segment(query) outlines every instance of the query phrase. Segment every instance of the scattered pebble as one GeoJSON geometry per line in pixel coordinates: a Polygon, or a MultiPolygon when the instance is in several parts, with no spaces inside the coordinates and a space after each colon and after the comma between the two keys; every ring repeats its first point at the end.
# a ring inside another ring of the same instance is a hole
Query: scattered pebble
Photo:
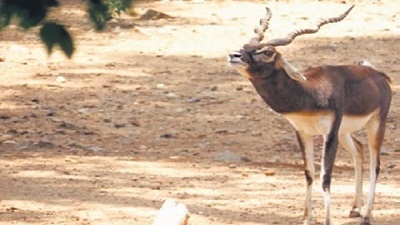
{"type": "Polygon", "coordinates": [[[112,120],[108,118],[104,118],[103,121],[105,123],[111,123],[112,121],[112,120]]]}
{"type": "Polygon", "coordinates": [[[42,139],[44,140],[40,140],[37,144],[36,142],[35,147],[40,148],[50,149],[55,147],[55,144],[48,140],[46,139],[42,139]]]}
{"type": "Polygon", "coordinates": [[[168,19],[172,19],[173,17],[165,13],[152,9],[148,9],[142,16],[140,16],[139,20],[153,20],[168,19]]]}
{"type": "Polygon", "coordinates": [[[30,142],[22,142],[19,144],[19,148],[22,150],[28,150],[32,148],[32,143],[30,142]]]}
{"type": "Polygon", "coordinates": [[[51,117],[55,115],[54,111],[50,110],[48,110],[46,114],[46,116],[51,117]]]}
{"type": "Polygon", "coordinates": [[[380,155],[385,156],[386,156],[390,155],[388,149],[386,147],[382,147],[381,150],[380,155]]]}
{"type": "Polygon", "coordinates": [[[392,169],[396,167],[396,164],[393,163],[389,163],[387,166],[388,169],[392,169]]]}
{"type": "Polygon", "coordinates": [[[96,146],[89,146],[85,148],[87,150],[97,152],[101,152],[105,150],[106,149],[96,146]]]}
{"type": "Polygon", "coordinates": [[[140,127],[140,123],[138,119],[134,118],[130,118],[129,121],[129,123],[135,127],[140,127]]]}
{"type": "Polygon", "coordinates": [[[232,169],[237,168],[237,164],[229,164],[228,167],[232,169]]]}
{"type": "Polygon", "coordinates": [[[190,103],[196,103],[202,101],[198,98],[189,98],[188,101],[190,103]]]}
{"type": "Polygon", "coordinates": [[[66,79],[62,76],[57,76],[56,81],[58,83],[65,83],[66,81],[66,79]]]}
{"type": "Polygon", "coordinates": [[[277,173],[273,170],[266,170],[264,173],[264,175],[269,176],[273,176],[277,173]]]}
{"type": "Polygon", "coordinates": [[[173,93],[174,92],[170,92],[166,94],[166,97],[170,99],[172,99],[177,98],[177,94],[173,93]]]}
{"type": "Polygon", "coordinates": [[[162,138],[164,138],[168,139],[173,138],[173,135],[168,133],[164,134],[159,136],[162,138]]]}
{"type": "Polygon", "coordinates": [[[241,162],[242,160],[242,158],[236,154],[228,150],[221,152],[217,152],[214,157],[214,160],[224,162],[232,162],[230,163],[241,162]]]}
{"type": "Polygon", "coordinates": [[[117,129],[126,127],[126,123],[124,122],[115,122],[114,125],[115,129],[116,127],[117,129]]]}
{"type": "Polygon", "coordinates": [[[77,112],[84,114],[89,112],[89,109],[87,108],[81,108],[77,110],[79,111],[77,112]]]}
{"type": "Polygon", "coordinates": [[[243,157],[240,159],[244,162],[251,162],[253,161],[249,158],[247,157],[243,157]]]}
{"type": "Polygon", "coordinates": [[[165,88],[165,84],[160,83],[156,85],[156,88],[159,89],[164,89],[165,88]]]}
{"type": "Polygon", "coordinates": [[[218,86],[213,86],[209,89],[212,91],[217,91],[218,90],[218,86]]]}

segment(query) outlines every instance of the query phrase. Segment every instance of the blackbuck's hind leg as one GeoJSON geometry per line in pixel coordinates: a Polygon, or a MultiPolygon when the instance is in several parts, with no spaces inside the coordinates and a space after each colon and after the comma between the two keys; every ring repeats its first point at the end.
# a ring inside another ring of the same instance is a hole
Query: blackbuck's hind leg
{"type": "Polygon", "coordinates": [[[362,200],[363,188],[362,190],[363,182],[363,153],[362,144],[350,134],[348,133],[346,134],[341,134],[339,138],[339,142],[342,147],[348,151],[351,155],[353,160],[355,173],[355,197],[353,203],[352,208],[350,212],[349,217],[353,218],[356,217],[360,217],[361,215],[362,200]]]}
{"type": "Polygon", "coordinates": [[[305,134],[307,133],[297,131],[296,133],[299,144],[300,147],[303,155],[304,167],[307,188],[306,186],[306,195],[305,202],[304,215],[303,222],[304,220],[304,225],[309,225],[311,224],[312,214],[312,186],[315,175],[314,159],[313,148],[313,136],[311,135],[305,134]]]}
{"type": "Polygon", "coordinates": [[[371,225],[371,220],[374,198],[377,179],[379,175],[380,169],[380,151],[382,143],[384,138],[386,121],[385,121],[387,115],[382,116],[385,119],[381,119],[382,115],[377,114],[371,118],[366,127],[366,130],[368,138],[368,142],[370,158],[370,184],[368,196],[367,209],[366,213],[363,219],[362,225],[371,225]]]}

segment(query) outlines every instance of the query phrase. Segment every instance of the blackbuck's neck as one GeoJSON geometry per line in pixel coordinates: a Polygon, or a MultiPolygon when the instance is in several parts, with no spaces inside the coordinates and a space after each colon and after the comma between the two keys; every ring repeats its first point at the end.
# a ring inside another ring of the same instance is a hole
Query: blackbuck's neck
{"type": "Polygon", "coordinates": [[[324,108],[323,106],[314,99],[312,91],[306,88],[299,82],[292,79],[287,76],[283,70],[275,70],[268,75],[252,78],[251,81],[257,91],[261,96],[266,103],[275,111],[279,113],[287,113],[303,111],[306,112],[310,112],[320,110],[324,108]]]}

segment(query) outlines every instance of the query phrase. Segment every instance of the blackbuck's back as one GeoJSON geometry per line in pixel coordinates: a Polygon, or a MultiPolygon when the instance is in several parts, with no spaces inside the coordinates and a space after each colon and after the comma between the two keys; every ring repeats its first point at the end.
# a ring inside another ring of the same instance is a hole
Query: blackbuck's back
{"type": "MultiPolygon", "coordinates": [[[[306,77],[307,81],[300,84],[313,95],[316,100],[321,99],[320,101],[325,102],[331,99],[343,99],[343,111],[345,115],[354,116],[360,116],[368,114],[378,109],[385,111],[390,103],[392,93],[391,86],[391,80],[389,76],[368,66],[352,65],[342,65],[334,66],[329,65],[313,68],[309,68],[301,73],[306,77]]],[[[329,104],[340,104],[340,102],[333,102],[329,104]]]]}

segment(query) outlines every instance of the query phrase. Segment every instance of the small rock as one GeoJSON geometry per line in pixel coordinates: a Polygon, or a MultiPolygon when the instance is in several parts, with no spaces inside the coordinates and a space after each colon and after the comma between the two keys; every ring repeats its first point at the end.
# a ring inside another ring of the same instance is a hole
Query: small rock
{"type": "Polygon", "coordinates": [[[169,159],[175,161],[179,162],[183,162],[187,161],[188,158],[185,156],[170,156],[169,159]]]}
{"type": "Polygon", "coordinates": [[[66,79],[62,76],[57,76],[56,81],[58,83],[65,83],[66,81],[66,79]]]}
{"type": "Polygon", "coordinates": [[[264,175],[269,176],[273,176],[277,173],[273,170],[266,170],[264,173],[264,175]]]}
{"type": "Polygon", "coordinates": [[[97,152],[101,152],[105,150],[106,149],[96,146],[89,146],[85,148],[87,150],[97,152]]]}
{"type": "Polygon", "coordinates": [[[242,158],[237,155],[234,153],[228,150],[227,150],[223,152],[219,152],[215,154],[214,159],[214,160],[224,162],[241,162],[242,158]]]}
{"type": "Polygon", "coordinates": [[[93,131],[87,130],[87,128],[85,127],[83,128],[76,131],[76,132],[80,134],[87,135],[94,135],[97,134],[93,131]]]}
{"type": "Polygon", "coordinates": [[[165,84],[160,83],[156,85],[156,88],[159,89],[164,89],[165,88],[165,84]]]}
{"type": "Polygon", "coordinates": [[[335,43],[331,42],[332,43],[328,43],[327,46],[333,49],[335,49],[339,46],[335,43]]]}
{"type": "Polygon", "coordinates": [[[78,109],[78,112],[82,114],[88,113],[89,111],[89,109],[87,108],[82,108],[78,109]]]}
{"type": "Polygon", "coordinates": [[[54,111],[50,110],[48,110],[46,114],[46,116],[51,117],[55,115],[54,111]]]}
{"type": "Polygon", "coordinates": [[[247,157],[243,157],[240,159],[244,162],[251,162],[253,161],[249,158],[247,157]]]}
{"type": "Polygon", "coordinates": [[[170,92],[166,94],[166,96],[168,99],[172,99],[177,98],[177,94],[173,93],[174,92],[170,92]]]}
{"type": "Polygon", "coordinates": [[[20,209],[15,207],[9,207],[11,208],[6,208],[6,211],[9,212],[14,212],[20,209]]]}
{"type": "Polygon", "coordinates": [[[168,139],[173,138],[173,135],[168,133],[161,135],[160,138],[164,138],[168,139]]]}
{"type": "Polygon", "coordinates": [[[254,137],[259,137],[263,135],[263,133],[261,132],[252,132],[250,135],[254,137]]]}
{"type": "Polygon", "coordinates": [[[80,128],[78,126],[68,122],[63,121],[62,120],[60,125],[59,123],[59,128],[69,129],[72,130],[76,130],[80,128]]]}
{"type": "Polygon", "coordinates": [[[389,152],[387,148],[383,147],[381,149],[380,155],[385,156],[389,155],[389,152]]]}
{"type": "Polygon", "coordinates": [[[5,120],[9,119],[12,117],[10,115],[2,114],[0,114],[0,119],[5,120]]]}
{"type": "Polygon", "coordinates": [[[229,133],[228,130],[224,129],[218,129],[214,131],[216,134],[228,134],[229,133]]]}
{"type": "Polygon", "coordinates": [[[21,122],[21,119],[17,117],[12,117],[10,120],[10,122],[15,123],[21,122]]]}
{"type": "Polygon", "coordinates": [[[387,167],[388,169],[392,169],[396,167],[396,164],[392,163],[388,164],[387,167]]]}
{"type": "Polygon", "coordinates": [[[70,142],[66,145],[70,148],[81,148],[83,147],[79,144],[73,141],[70,142]]]}
{"type": "Polygon", "coordinates": [[[37,104],[40,103],[40,99],[38,98],[35,98],[31,99],[31,103],[32,102],[37,104]]]}
{"type": "Polygon", "coordinates": [[[196,103],[202,101],[198,98],[189,98],[188,101],[190,103],[196,103]]]}
{"type": "Polygon", "coordinates": [[[116,127],[117,129],[126,127],[126,123],[122,122],[115,122],[114,125],[115,129],[116,127]]]}
{"type": "Polygon", "coordinates": [[[232,169],[237,168],[237,164],[229,164],[229,166],[228,167],[232,169]]]}
{"type": "Polygon", "coordinates": [[[217,91],[218,90],[218,86],[214,86],[209,89],[212,91],[217,91]]]}
{"type": "Polygon", "coordinates": [[[149,9],[138,19],[141,20],[156,20],[165,19],[169,19],[173,18],[173,17],[169,15],[162,12],[156,11],[158,10],[149,9]]]}
{"type": "Polygon", "coordinates": [[[134,118],[130,118],[129,121],[130,124],[136,127],[140,127],[140,123],[138,119],[134,118]]]}
{"type": "Polygon", "coordinates": [[[32,148],[32,143],[30,142],[22,142],[19,144],[19,148],[22,150],[28,150],[32,148]]]}
{"type": "Polygon", "coordinates": [[[34,145],[39,148],[43,148],[50,149],[55,147],[55,144],[48,140],[45,139],[40,141],[36,144],[34,145]]]}
{"type": "Polygon", "coordinates": [[[51,120],[52,122],[59,123],[63,122],[60,118],[56,117],[52,117],[51,120]]]}

